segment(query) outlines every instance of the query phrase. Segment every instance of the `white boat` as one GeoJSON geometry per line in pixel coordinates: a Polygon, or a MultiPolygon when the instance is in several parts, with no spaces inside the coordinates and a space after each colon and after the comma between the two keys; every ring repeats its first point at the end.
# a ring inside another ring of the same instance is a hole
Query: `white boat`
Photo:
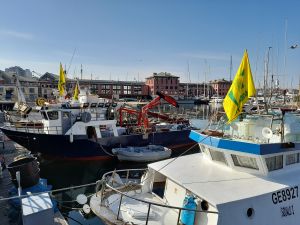
{"type": "Polygon", "coordinates": [[[223,101],[224,99],[220,97],[211,97],[210,103],[213,104],[219,104],[223,103],[223,101]]]}
{"type": "Polygon", "coordinates": [[[180,157],[175,160],[169,159],[149,164],[145,174],[138,182],[127,182],[135,171],[131,170],[116,171],[104,174],[104,182],[117,174],[125,178],[121,184],[106,183],[103,194],[93,195],[90,205],[93,211],[105,221],[114,221],[110,224],[121,224],[125,222],[130,222],[134,224],[176,224],[183,219],[183,213],[187,207],[184,203],[187,196],[193,196],[195,207],[190,211],[195,225],[230,225],[234,224],[253,225],[267,224],[278,225],[294,225],[299,224],[300,214],[299,188],[300,184],[300,116],[292,113],[286,113],[283,120],[285,132],[278,132],[281,122],[274,117],[252,117],[236,122],[225,129],[225,133],[219,132],[212,132],[204,133],[195,130],[191,132],[190,137],[198,143],[202,152],[180,157]],[[270,128],[262,127],[273,119],[274,126],[270,128]],[[281,137],[283,133],[283,142],[281,137]]]}
{"type": "Polygon", "coordinates": [[[158,145],[147,145],[149,146],[135,147],[132,146],[120,148],[113,148],[112,151],[118,158],[120,161],[124,161],[145,162],[149,162],[156,161],[168,158],[170,157],[172,152],[171,149],[158,145]]]}
{"type": "MultiPolygon", "coordinates": [[[[230,117],[230,124],[223,118],[219,120],[219,129],[202,131],[196,130],[191,131],[190,138],[199,143],[200,153],[188,155],[149,164],[138,183],[131,180],[135,171],[130,170],[114,171],[108,173],[103,176],[104,186],[101,193],[95,193],[90,202],[93,212],[108,224],[164,224],[173,225],[177,224],[194,225],[259,225],[263,224],[282,225],[298,225],[300,218],[300,199],[299,195],[300,177],[300,114],[284,111],[270,114],[271,108],[268,113],[253,115],[239,115],[239,119],[230,117]],[[124,179],[116,185],[114,181],[117,174],[124,179]]],[[[244,72],[244,67],[248,62],[246,50],[237,76],[251,76],[250,70],[244,72]]],[[[234,85],[240,84],[239,80],[234,85]]],[[[233,105],[237,102],[233,100],[233,105]]]]}

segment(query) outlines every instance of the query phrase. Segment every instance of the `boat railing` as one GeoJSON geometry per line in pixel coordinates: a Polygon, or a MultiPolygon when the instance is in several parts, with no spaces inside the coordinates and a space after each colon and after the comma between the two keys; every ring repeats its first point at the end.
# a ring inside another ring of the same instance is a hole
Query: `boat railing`
{"type": "Polygon", "coordinates": [[[28,123],[24,123],[20,125],[11,123],[9,124],[7,124],[3,127],[10,129],[10,130],[21,131],[29,133],[44,134],[62,134],[62,126],[41,126],[40,124],[28,123]]]}
{"type": "Polygon", "coordinates": [[[116,170],[105,173],[102,177],[102,181],[104,181],[104,188],[101,192],[101,203],[103,206],[103,201],[105,197],[104,192],[110,192],[116,193],[120,195],[120,201],[118,205],[117,214],[116,219],[122,221],[120,217],[121,208],[124,197],[143,203],[148,205],[147,214],[145,220],[145,224],[147,225],[149,221],[151,207],[155,206],[170,209],[177,210],[178,212],[177,223],[175,224],[180,224],[180,218],[182,210],[198,213],[214,214],[218,214],[218,212],[214,211],[201,210],[195,209],[191,209],[180,207],[163,204],[156,202],[142,199],[126,194],[131,190],[127,188],[132,186],[132,190],[138,190],[133,188],[134,184],[142,189],[142,185],[137,183],[132,183],[132,179],[137,179],[141,181],[141,174],[147,174],[148,169],[144,168],[142,169],[132,169],[116,170]],[[115,177],[117,173],[121,178],[125,178],[125,182],[120,186],[114,187],[114,179],[112,179],[111,185],[109,182],[110,178],[114,178],[115,177]]]}

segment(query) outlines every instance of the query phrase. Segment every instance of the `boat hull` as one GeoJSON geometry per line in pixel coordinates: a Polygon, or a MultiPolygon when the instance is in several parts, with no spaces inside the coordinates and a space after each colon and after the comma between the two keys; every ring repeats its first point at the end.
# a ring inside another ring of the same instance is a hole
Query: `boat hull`
{"type": "Polygon", "coordinates": [[[69,135],[61,135],[34,133],[27,133],[23,131],[13,130],[8,128],[2,127],[1,130],[8,138],[29,150],[33,153],[40,153],[47,156],[53,157],[73,159],[92,160],[97,160],[113,158],[111,152],[112,148],[123,146],[143,146],[151,144],[160,145],[170,148],[173,150],[182,150],[197,144],[193,140],[189,139],[190,130],[173,131],[163,132],[157,132],[151,133],[146,136],[141,134],[124,135],[116,137],[109,137],[94,139],[90,139],[85,135],[74,135],[72,142],[69,135]]]}

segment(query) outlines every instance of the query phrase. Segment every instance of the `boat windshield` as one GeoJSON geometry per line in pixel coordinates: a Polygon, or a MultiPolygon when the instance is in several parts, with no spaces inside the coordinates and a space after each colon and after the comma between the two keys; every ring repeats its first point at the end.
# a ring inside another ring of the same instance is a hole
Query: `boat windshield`
{"type": "Polygon", "coordinates": [[[49,120],[57,120],[59,118],[58,115],[58,111],[50,111],[48,112],[47,112],[49,120]]]}

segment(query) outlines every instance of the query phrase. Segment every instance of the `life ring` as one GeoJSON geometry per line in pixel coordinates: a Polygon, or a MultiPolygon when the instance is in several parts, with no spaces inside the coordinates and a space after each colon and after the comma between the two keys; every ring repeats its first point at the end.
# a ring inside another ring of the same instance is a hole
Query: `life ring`
{"type": "Polygon", "coordinates": [[[36,105],[39,106],[43,106],[45,104],[46,100],[45,98],[40,97],[36,99],[36,105]]]}

